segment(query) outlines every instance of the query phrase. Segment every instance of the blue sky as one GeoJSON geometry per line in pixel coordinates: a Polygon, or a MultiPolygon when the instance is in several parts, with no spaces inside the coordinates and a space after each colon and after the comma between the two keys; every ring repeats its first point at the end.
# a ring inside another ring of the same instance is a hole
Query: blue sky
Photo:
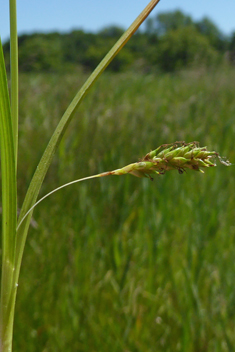
{"type": "MultiPolygon", "coordinates": [[[[30,33],[37,31],[49,32],[54,31],[69,32],[71,29],[80,28],[87,31],[96,31],[110,25],[118,25],[126,29],[148,3],[148,0],[65,0],[18,0],[17,8],[18,16],[18,30],[19,34],[30,33]]],[[[194,20],[198,20],[207,15],[219,28],[225,34],[231,34],[235,29],[235,0],[225,0],[221,1],[211,0],[161,0],[150,16],[155,15],[160,12],[164,12],[179,9],[192,16],[194,20]]],[[[0,5],[0,34],[3,42],[9,38],[9,29],[8,0],[1,0],[0,5]]]]}

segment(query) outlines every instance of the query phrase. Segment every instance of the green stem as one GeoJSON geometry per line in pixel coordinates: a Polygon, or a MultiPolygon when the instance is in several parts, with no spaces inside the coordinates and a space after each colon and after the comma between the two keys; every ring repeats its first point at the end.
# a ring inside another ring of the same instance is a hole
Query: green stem
{"type": "Polygon", "coordinates": [[[2,190],[2,266],[1,289],[0,314],[0,351],[10,352],[12,347],[13,323],[15,302],[14,298],[16,287],[14,279],[15,269],[15,246],[16,240],[17,204],[16,181],[14,142],[10,106],[8,87],[1,42],[0,43],[0,140],[1,162],[2,190]]]}
{"type": "Polygon", "coordinates": [[[17,24],[17,17],[16,4],[16,0],[10,0],[10,56],[11,78],[11,114],[12,118],[13,136],[14,142],[15,160],[16,170],[17,168],[17,164],[18,142],[18,103],[19,105],[18,98],[18,47],[17,24]]]}
{"type": "Polygon", "coordinates": [[[10,41],[11,51],[10,55],[11,71],[11,109],[10,107],[9,94],[7,85],[7,81],[1,43],[0,42],[1,50],[0,88],[1,102],[0,121],[1,157],[2,183],[2,266],[1,289],[0,318],[0,351],[5,352],[12,352],[13,327],[14,317],[16,288],[16,284],[14,280],[15,260],[16,231],[17,209],[16,177],[17,163],[18,137],[18,46],[17,33],[16,10],[16,0],[10,0],[10,41]]]}
{"type": "Polygon", "coordinates": [[[17,227],[17,231],[18,231],[21,225],[24,220],[33,209],[40,203],[45,199],[56,192],[66,187],[76,183],[92,179],[96,178],[101,177],[109,176],[114,174],[114,171],[110,171],[86,177],[80,179],[74,180],[60,186],[48,193],[37,201],[27,212],[24,216],[19,223],[17,227]]]}

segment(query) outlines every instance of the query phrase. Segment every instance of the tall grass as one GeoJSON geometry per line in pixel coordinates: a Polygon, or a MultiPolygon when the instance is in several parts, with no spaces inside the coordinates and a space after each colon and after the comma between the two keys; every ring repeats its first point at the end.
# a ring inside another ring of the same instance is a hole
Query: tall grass
{"type": "MultiPolygon", "coordinates": [[[[15,350],[44,351],[163,351],[233,351],[235,343],[234,336],[234,244],[235,238],[234,215],[234,169],[219,165],[203,175],[188,171],[182,175],[172,172],[155,178],[154,182],[147,180],[140,180],[128,175],[120,178],[111,177],[73,186],[56,193],[35,209],[34,218],[35,222],[31,228],[22,267],[22,278],[19,282],[19,295],[16,309],[15,350]]],[[[42,195],[61,184],[73,179],[115,168],[137,160],[150,150],[163,143],[178,140],[190,141],[196,140],[234,161],[234,121],[235,107],[234,88],[235,70],[222,66],[220,71],[206,72],[202,69],[161,76],[132,74],[103,75],[80,109],[81,119],[73,121],[61,143],[42,188],[42,195]]],[[[20,90],[19,190],[19,197],[21,201],[34,169],[31,160],[36,164],[53,128],[76,89],[78,78],[73,76],[39,75],[22,75],[20,90]]],[[[81,74],[79,80],[83,81],[86,77],[81,74]]]]}

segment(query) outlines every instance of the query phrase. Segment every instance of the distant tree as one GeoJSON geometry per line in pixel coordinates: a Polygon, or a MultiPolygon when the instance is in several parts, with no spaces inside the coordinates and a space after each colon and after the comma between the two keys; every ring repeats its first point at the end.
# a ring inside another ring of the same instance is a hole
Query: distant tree
{"type": "Polygon", "coordinates": [[[103,37],[104,38],[116,38],[118,39],[124,33],[124,29],[120,27],[116,26],[109,26],[102,29],[102,30],[98,32],[98,35],[103,37]]]}
{"type": "MultiPolygon", "coordinates": [[[[99,48],[103,48],[102,51],[102,55],[99,55],[99,60],[96,60],[96,64],[98,64],[104,56],[111,48],[124,32],[124,29],[120,27],[116,26],[109,26],[104,28],[100,31],[97,34],[98,41],[97,50],[99,50],[99,48]]],[[[133,55],[130,49],[130,48],[125,47],[117,56],[108,67],[108,70],[111,70],[115,72],[119,72],[124,70],[128,68],[128,66],[130,66],[134,59],[133,55]]],[[[88,52],[90,52],[89,49],[88,52]]]]}
{"type": "Polygon", "coordinates": [[[229,42],[229,50],[231,50],[235,51],[235,30],[231,35],[229,42]]]}
{"type": "Polygon", "coordinates": [[[135,60],[135,57],[131,51],[126,48],[123,48],[111,63],[108,69],[113,71],[116,72],[121,72],[126,70],[132,65],[135,60]]]}
{"type": "Polygon", "coordinates": [[[207,65],[212,64],[216,61],[217,57],[216,51],[211,47],[209,42],[207,38],[201,34],[197,32],[196,28],[190,27],[186,27],[170,31],[160,38],[159,44],[156,48],[156,52],[154,60],[154,63],[158,64],[163,71],[172,71],[186,67],[193,64],[203,64],[207,65]]]}
{"type": "MultiPolygon", "coordinates": [[[[164,70],[171,71],[193,64],[202,62],[204,64],[215,62],[220,54],[221,58],[226,51],[229,51],[229,58],[234,57],[235,47],[235,34],[230,39],[226,38],[212,21],[206,17],[195,23],[190,16],[183,13],[179,10],[175,10],[177,11],[161,13],[147,20],[144,31],[138,31],[127,44],[107,69],[117,72],[125,70],[131,67],[133,69],[139,69],[143,72],[149,72],[153,66],[157,65],[164,70]]],[[[81,66],[89,70],[93,70],[123,33],[124,29],[117,26],[108,26],[96,33],[85,32],[81,29],[75,30],[70,33],[62,34],[57,33],[24,35],[19,37],[19,62],[20,70],[27,71],[56,71],[70,69],[76,66],[81,66]]],[[[7,66],[9,69],[9,57],[10,51],[9,42],[4,44],[4,54],[7,66]]]]}
{"type": "Polygon", "coordinates": [[[153,17],[149,17],[146,21],[145,26],[145,33],[148,35],[156,34],[155,19],[153,17]]]}
{"type": "MultiPolygon", "coordinates": [[[[86,68],[93,69],[95,68],[111,48],[115,41],[113,38],[107,39],[106,40],[99,38],[95,45],[90,46],[87,50],[84,55],[83,64],[86,68]]],[[[117,72],[119,72],[126,69],[133,61],[134,60],[133,55],[129,49],[125,48],[117,55],[117,56],[109,66],[108,69],[117,72]]]]}
{"type": "Polygon", "coordinates": [[[82,30],[75,30],[71,32],[71,33],[63,35],[63,40],[62,38],[63,45],[63,49],[65,61],[71,64],[79,65],[79,64],[83,65],[85,60],[86,60],[86,53],[88,49],[92,46],[96,45],[97,39],[97,35],[93,33],[86,33],[82,30]]]}
{"type": "Polygon", "coordinates": [[[19,67],[21,71],[56,71],[62,68],[63,60],[63,55],[60,35],[57,33],[52,33],[48,35],[42,34],[37,34],[29,36],[25,36],[19,40],[19,67]]]}
{"type": "Polygon", "coordinates": [[[223,34],[219,29],[208,17],[204,17],[203,19],[195,23],[197,28],[200,33],[206,36],[209,40],[210,44],[218,50],[222,51],[226,50],[227,46],[228,46],[228,42],[224,35],[223,34]]]}
{"type": "MultiPolygon", "coordinates": [[[[142,32],[136,32],[138,33],[134,34],[130,41],[127,43],[124,49],[127,48],[134,54],[136,58],[142,57],[147,55],[146,52],[151,44],[152,36],[152,35],[149,36],[142,32]]],[[[157,40],[156,41],[155,39],[154,44],[156,44],[157,40]]],[[[156,36],[154,35],[153,36],[156,40],[156,36]]]]}
{"type": "Polygon", "coordinates": [[[161,36],[172,30],[174,30],[178,29],[182,27],[185,27],[193,25],[193,21],[191,17],[182,13],[180,10],[175,10],[177,11],[160,13],[154,18],[151,18],[146,21],[146,25],[145,29],[147,34],[150,34],[155,33],[161,36]]]}
{"type": "Polygon", "coordinates": [[[230,38],[229,43],[229,58],[232,63],[235,64],[235,32],[233,32],[230,38]]]}

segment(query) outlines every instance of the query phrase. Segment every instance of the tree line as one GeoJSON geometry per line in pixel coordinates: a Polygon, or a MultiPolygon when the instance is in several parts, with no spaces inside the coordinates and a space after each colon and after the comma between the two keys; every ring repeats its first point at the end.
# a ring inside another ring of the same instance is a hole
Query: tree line
{"type": "MultiPolygon", "coordinates": [[[[225,61],[235,64],[235,31],[229,36],[225,36],[211,20],[206,17],[199,21],[194,21],[191,16],[185,15],[182,11],[177,11],[161,13],[147,20],[143,30],[139,30],[131,39],[110,65],[108,69],[115,72],[131,69],[140,70],[145,72],[154,69],[170,72],[193,65],[215,66],[225,61]]],[[[82,30],[74,30],[69,33],[37,33],[19,36],[19,69],[23,72],[38,72],[45,71],[58,72],[73,69],[77,66],[89,71],[94,69],[116,41],[123,33],[125,29],[115,26],[111,26],[94,33],[89,33],[82,30]]],[[[4,53],[7,66],[9,66],[9,57],[10,47],[8,41],[4,45],[4,53]]]]}

